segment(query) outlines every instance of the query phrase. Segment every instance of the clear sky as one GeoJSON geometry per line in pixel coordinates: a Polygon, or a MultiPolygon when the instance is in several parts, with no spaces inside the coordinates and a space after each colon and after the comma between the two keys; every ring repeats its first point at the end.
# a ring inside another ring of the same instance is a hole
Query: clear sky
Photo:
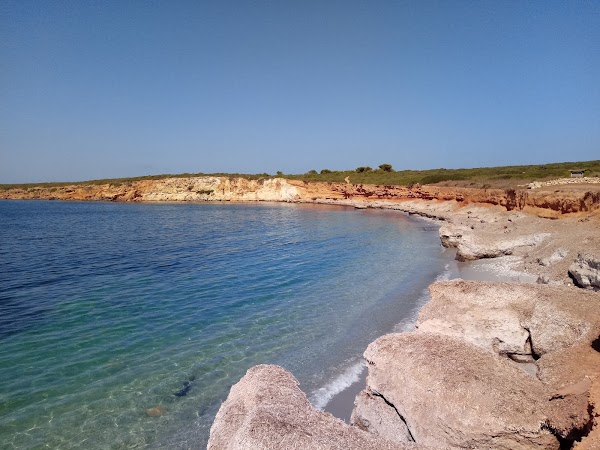
{"type": "Polygon", "coordinates": [[[397,169],[455,168],[600,159],[600,1],[390,1],[314,0],[295,1],[127,1],[51,1],[1,0],[0,5],[0,183],[75,180],[180,172],[302,173],[312,169],[351,169],[363,165],[391,164],[397,169]]]}

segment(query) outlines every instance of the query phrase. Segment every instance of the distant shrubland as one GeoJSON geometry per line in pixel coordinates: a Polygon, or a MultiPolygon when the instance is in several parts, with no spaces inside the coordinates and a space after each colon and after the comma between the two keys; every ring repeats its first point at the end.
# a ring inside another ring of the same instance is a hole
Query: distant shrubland
{"type": "Polygon", "coordinates": [[[336,171],[324,169],[318,173],[314,171],[301,175],[285,175],[284,178],[310,181],[343,182],[345,178],[349,177],[351,183],[358,184],[399,185],[434,184],[438,183],[455,185],[479,187],[512,187],[532,181],[570,177],[570,170],[585,170],[585,176],[600,176],[600,160],[593,161],[554,163],[534,165],[455,169],[442,168],[426,170],[394,170],[390,164],[382,164],[375,170],[368,166],[360,166],[354,170],[336,171]]]}
{"type": "MultiPolygon", "coordinates": [[[[309,181],[332,182],[343,182],[348,176],[353,184],[401,185],[432,184],[439,183],[443,184],[479,187],[512,187],[532,181],[568,177],[570,176],[570,170],[585,170],[585,176],[600,177],[600,160],[593,161],[554,163],[535,165],[511,166],[456,169],[448,169],[442,168],[426,170],[394,170],[390,164],[381,164],[377,170],[367,166],[361,166],[353,170],[337,170],[322,169],[318,172],[314,169],[304,174],[292,174],[286,175],[279,171],[276,176],[287,179],[309,181]]],[[[185,173],[181,174],[172,174],[152,175],[128,178],[103,179],[77,182],[65,182],[14,184],[0,184],[0,189],[43,187],[48,189],[71,185],[98,185],[102,184],[119,185],[146,180],[156,180],[173,177],[178,178],[198,176],[220,176],[232,178],[261,179],[270,178],[274,176],[266,173],[256,174],[232,174],[216,173],[212,174],[198,173],[185,173]]]]}

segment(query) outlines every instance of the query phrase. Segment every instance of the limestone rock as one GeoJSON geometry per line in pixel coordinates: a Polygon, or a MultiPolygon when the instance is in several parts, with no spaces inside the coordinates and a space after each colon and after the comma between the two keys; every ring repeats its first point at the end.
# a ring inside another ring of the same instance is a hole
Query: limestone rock
{"type": "Polygon", "coordinates": [[[478,283],[459,280],[455,281],[434,283],[430,287],[430,302],[422,308],[416,325],[419,331],[436,333],[456,337],[493,352],[517,358],[531,356],[531,349],[529,332],[522,324],[528,316],[527,311],[532,311],[537,292],[527,286],[517,288],[508,283],[478,283]]]}
{"type": "MultiPolygon", "coordinates": [[[[594,333],[598,328],[598,317],[588,316],[587,312],[593,308],[577,308],[578,299],[573,299],[572,307],[567,307],[566,302],[550,301],[539,301],[535,304],[531,318],[526,325],[530,330],[532,338],[532,345],[534,353],[539,356],[562,349],[572,347],[579,339],[594,339],[594,333]]],[[[596,314],[600,313],[600,303],[597,309],[596,314]]]]}
{"type": "Polygon", "coordinates": [[[538,284],[550,284],[551,281],[548,275],[546,274],[542,274],[537,277],[536,282],[538,284]]]}
{"type": "Polygon", "coordinates": [[[331,414],[318,411],[311,406],[305,394],[299,389],[297,380],[288,372],[281,367],[270,365],[260,365],[249,369],[245,376],[232,388],[227,399],[222,405],[211,428],[208,449],[271,449],[373,449],[421,449],[425,447],[408,444],[395,443],[381,439],[356,427],[352,427],[335,418],[331,414]]]}
{"type": "Polygon", "coordinates": [[[442,244],[444,247],[449,248],[457,247],[464,235],[470,228],[467,227],[448,223],[441,226],[438,233],[442,244]]]}
{"type": "MultiPolygon", "coordinates": [[[[520,365],[535,368],[529,373],[532,380],[541,380],[547,390],[551,391],[546,407],[546,425],[552,433],[568,441],[577,440],[588,432],[593,420],[590,403],[586,391],[590,384],[586,379],[597,379],[600,375],[599,337],[600,333],[600,294],[563,286],[546,286],[508,283],[486,283],[456,280],[430,285],[431,300],[421,311],[417,325],[417,332],[429,332],[462,340],[486,350],[491,354],[504,353],[518,361],[527,356],[521,351],[531,351],[530,358],[539,358],[534,364],[520,365]],[[522,339],[515,339],[518,330],[529,331],[529,338],[521,349],[522,339]]],[[[471,367],[472,360],[461,360],[465,367],[471,367]]],[[[410,415],[405,419],[410,422],[410,415]]]]}
{"type": "Polygon", "coordinates": [[[409,443],[414,441],[406,424],[394,408],[387,404],[383,398],[367,390],[363,390],[357,397],[351,419],[351,424],[372,434],[388,440],[403,443],[409,443]]]}
{"type": "Polygon", "coordinates": [[[542,383],[514,366],[508,361],[497,357],[490,352],[456,338],[430,333],[415,332],[385,335],[368,346],[365,357],[369,363],[368,387],[389,402],[405,420],[415,442],[433,447],[515,449],[558,449],[560,445],[556,437],[547,430],[545,425],[548,418],[550,393],[542,383]]]}
{"type": "Polygon", "coordinates": [[[568,252],[567,250],[563,249],[557,249],[556,251],[549,256],[544,258],[538,258],[538,263],[542,266],[547,267],[553,264],[562,260],[567,256],[568,252]]]}
{"type": "Polygon", "coordinates": [[[422,308],[416,325],[419,331],[430,332],[457,337],[485,349],[509,356],[534,354],[538,357],[547,353],[571,347],[580,342],[591,343],[600,333],[600,294],[562,286],[452,280],[432,284],[429,289],[431,301],[422,308]]]}
{"type": "Polygon", "coordinates": [[[600,258],[595,256],[589,255],[579,254],[577,259],[569,268],[569,275],[577,286],[582,288],[594,290],[600,290],[600,258]]]}
{"type": "Polygon", "coordinates": [[[500,256],[513,254],[515,249],[523,247],[533,247],[539,244],[551,235],[548,233],[538,233],[533,235],[519,236],[513,239],[501,240],[476,238],[472,235],[464,236],[457,245],[457,252],[456,259],[463,261],[487,258],[494,258],[500,256]]]}
{"type": "Polygon", "coordinates": [[[297,187],[289,183],[284,179],[277,178],[261,180],[250,180],[242,178],[207,176],[179,178],[168,178],[154,181],[143,193],[138,193],[138,200],[147,201],[289,201],[295,201],[299,199],[299,191],[297,187]]]}

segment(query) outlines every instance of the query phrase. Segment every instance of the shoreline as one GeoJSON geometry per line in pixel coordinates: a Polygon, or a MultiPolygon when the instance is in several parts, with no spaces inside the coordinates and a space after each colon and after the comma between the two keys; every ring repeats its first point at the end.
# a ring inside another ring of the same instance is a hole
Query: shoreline
{"type": "MultiPolygon", "coordinates": [[[[460,279],[467,281],[498,282],[536,283],[536,278],[524,272],[518,272],[510,269],[511,261],[485,260],[460,262],[454,261],[439,274],[435,281],[443,281],[460,279]]],[[[367,386],[367,370],[366,361],[361,358],[363,366],[358,379],[336,394],[329,400],[321,410],[327,412],[349,424],[350,424],[352,412],[355,406],[356,397],[367,386]]],[[[391,332],[404,332],[413,330],[418,318],[418,311],[417,315],[404,322],[397,324],[394,329],[382,334],[382,336],[391,332]]],[[[430,301],[429,289],[425,289],[421,295],[427,297],[420,303],[419,312],[424,305],[430,301]]],[[[444,251],[452,251],[450,248],[444,251]]]]}
{"type": "Polygon", "coordinates": [[[273,366],[255,366],[233,387],[213,423],[208,448],[239,448],[225,443],[238,433],[259,447],[272,440],[271,432],[284,433],[297,446],[315,446],[307,436],[337,440],[341,448],[404,448],[391,445],[401,439],[418,444],[455,447],[491,445],[489,440],[506,433],[506,448],[531,448],[520,444],[524,432],[529,442],[545,448],[571,448],[588,448],[577,443],[600,443],[600,431],[594,411],[600,410],[600,336],[600,294],[579,287],[600,288],[593,279],[600,280],[600,217],[597,204],[586,213],[561,215],[555,220],[493,204],[421,198],[396,200],[312,198],[308,200],[261,200],[280,203],[315,204],[396,210],[433,221],[440,226],[438,234],[443,246],[455,252],[461,278],[475,277],[478,281],[440,282],[430,285],[431,300],[420,308],[416,331],[385,335],[371,343],[365,353],[368,369],[352,384],[329,401],[329,409],[346,418],[351,403],[356,416],[350,425],[314,409],[289,373],[273,366]],[[486,410],[495,417],[501,401],[511,404],[491,431],[488,426],[440,432],[438,428],[457,410],[468,412],[474,406],[462,404],[471,394],[470,390],[446,404],[443,392],[453,392],[452,386],[470,385],[477,391],[481,379],[494,379],[487,384],[492,393],[479,396],[474,410],[484,411],[469,420],[484,420],[486,410]],[[269,410],[277,409],[287,420],[268,426],[264,434],[249,435],[232,423],[257,420],[268,425],[270,418],[261,414],[265,388],[271,395],[269,410]],[[506,383],[526,393],[530,415],[519,415],[517,402],[505,388],[506,383]],[[440,391],[424,390],[421,373],[439,377],[451,383],[440,391]],[[426,425],[431,418],[419,409],[429,401],[442,406],[438,422],[426,425]],[[399,415],[406,429],[406,435],[388,434],[399,415]],[[476,311],[475,315],[462,316],[443,309],[451,306],[476,311]],[[463,373],[460,365],[475,360],[482,361],[473,367],[474,372],[463,373]],[[231,422],[230,414],[238,415],[239,402],[245,403],[243,418],[231,422]],[[527,364],[533,370],[512,372],[515,362],[527,364]],[[391,376],[402,376],[405,370],[414,377],[401,381],[391,376]],[[445,372],[429,372],[433,361],[445,372]],[[407,366],[398,371],[397,360],[406,360],[407,366]],[[413,355],[417,351],[429,356],[422,361],[413,355]],[[479,298],[493,298],[493,303],[477,303],[479,298]],[[544,302],[550,302],[553,309],[543,311],[544,302]],[[287,401],[277,396],[288,389],[287,401]],[[362,378],[367,378],[366,387],[361,390],[362,378]],[[488,281],[489,277],[511,282],[488,281]],[[303,412],[289,417],[290,410],[303,412]],[[536,298],[545,300],[538,307],[536,298]],[[390,416],[390,405],[397,414],[390,416]]]}
{"type": "MultiPolygon", "coordinates": [[[[420,310],[415,331],[384,335],[370,344],[365,353],[368,371],[363,371],[359,380],[332,398],[322,412],[299,400],[293,404],[282,399],[280,414],[300,410],[284,428],[297,427],[286,439],[298,446],[313,446],[322,439],[332,439],[332,447],[359,448],[420,448],[420,444],[433,447],[568,448],[586,449],[600,442],[600,430],[594,410],[600,408],[600,355],[596,345],[600,331],[600,293],[573,286],[579,279],[572,272],[574,266],[591,262],[584,270],[592,271],[596,255],[600,255],[600,217],[594,213],[551,220],[517,210],[508,210],[496,205],[420,199],[397,202],[354,200],[315,199],[305,202],[365,208],[391,209],[424,217],[439,224],[439,237],[444,247],[456,250],[458,276],[476,281],[450,281],[434,283],[430,286],[431,298],[420,310]],[[548,298],[554,306],[532,331],[531,315],[541,314],[534,298],[548,298]],[[566,340],[562,325],[551,325],[566,321],[567,330],[575,320],[586,321],[580,334],[566,340]],[[512,397],[507,388],[526,391],[531,412],[524,415],[518,413],[522,399],[512,397]],[[472,397],[471,391],[465,391],[446,404],[446,396],[453,396],[457,386],[470,386],[480,393],[475,405],[463,403],[472,397]],[[462,429],[459,422],[449,422],[457,410],[462,411],[477,425],[462,429]],[[471,311],[480,298],[492,298],[493,302],[482,304],[468,314],[442,312],[453,305],[471,311]],[[522,336],[524,348],[509,347],[516,336],[522,336]],[[543,333],[553,336],[545,347],[539,347],[543,333]],[[429,402],[442,416],[431,416],[434,410],[422,409],[429,402]],[[471,367],[474,372],[463,372],[461,364],[471,367]],[[422,380],[422,374],[442,378],[422,380]],[[350,425],[346,422],[352,405],[350,425]],[[315,436],[315,441],[301,433],[315,436]],[[565,399],[554,404],[554,398],[565,399]],[[431,356],[419,358],[420,353],[431,356]]],[[[237,414],[239,402],[255,405],[245,415],[251,425],[255,419],[270,422],[261,412],[262,390],[286,386],[306,398],[296,386],[292,375],[274,366],[255,366],[232,388],[213,423],[208,448],[240,448],[226,436],[236,431],[259,446],[272,441],[271,431],[250,435],[228,423],[230,414],[237,414]]],[[[271,408],[279,406],[275,390],[271,408]]],[[[278,436],[287,433],[273,424],[278,436]]]]}

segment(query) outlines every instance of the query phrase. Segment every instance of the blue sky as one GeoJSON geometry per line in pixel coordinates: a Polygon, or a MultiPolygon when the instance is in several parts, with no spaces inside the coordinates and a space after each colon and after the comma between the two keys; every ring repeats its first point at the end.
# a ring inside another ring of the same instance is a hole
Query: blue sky
{"type": "Polygon", "coordinates": [[[312,169],[352,169],[358,166],[390,163],[397,169],[456,168],[600,159],[600,2],[594,1],[324,1],[68,1],[0,1],[0,183],[75,180],[180,172],[302,173],[312,169]]]}

